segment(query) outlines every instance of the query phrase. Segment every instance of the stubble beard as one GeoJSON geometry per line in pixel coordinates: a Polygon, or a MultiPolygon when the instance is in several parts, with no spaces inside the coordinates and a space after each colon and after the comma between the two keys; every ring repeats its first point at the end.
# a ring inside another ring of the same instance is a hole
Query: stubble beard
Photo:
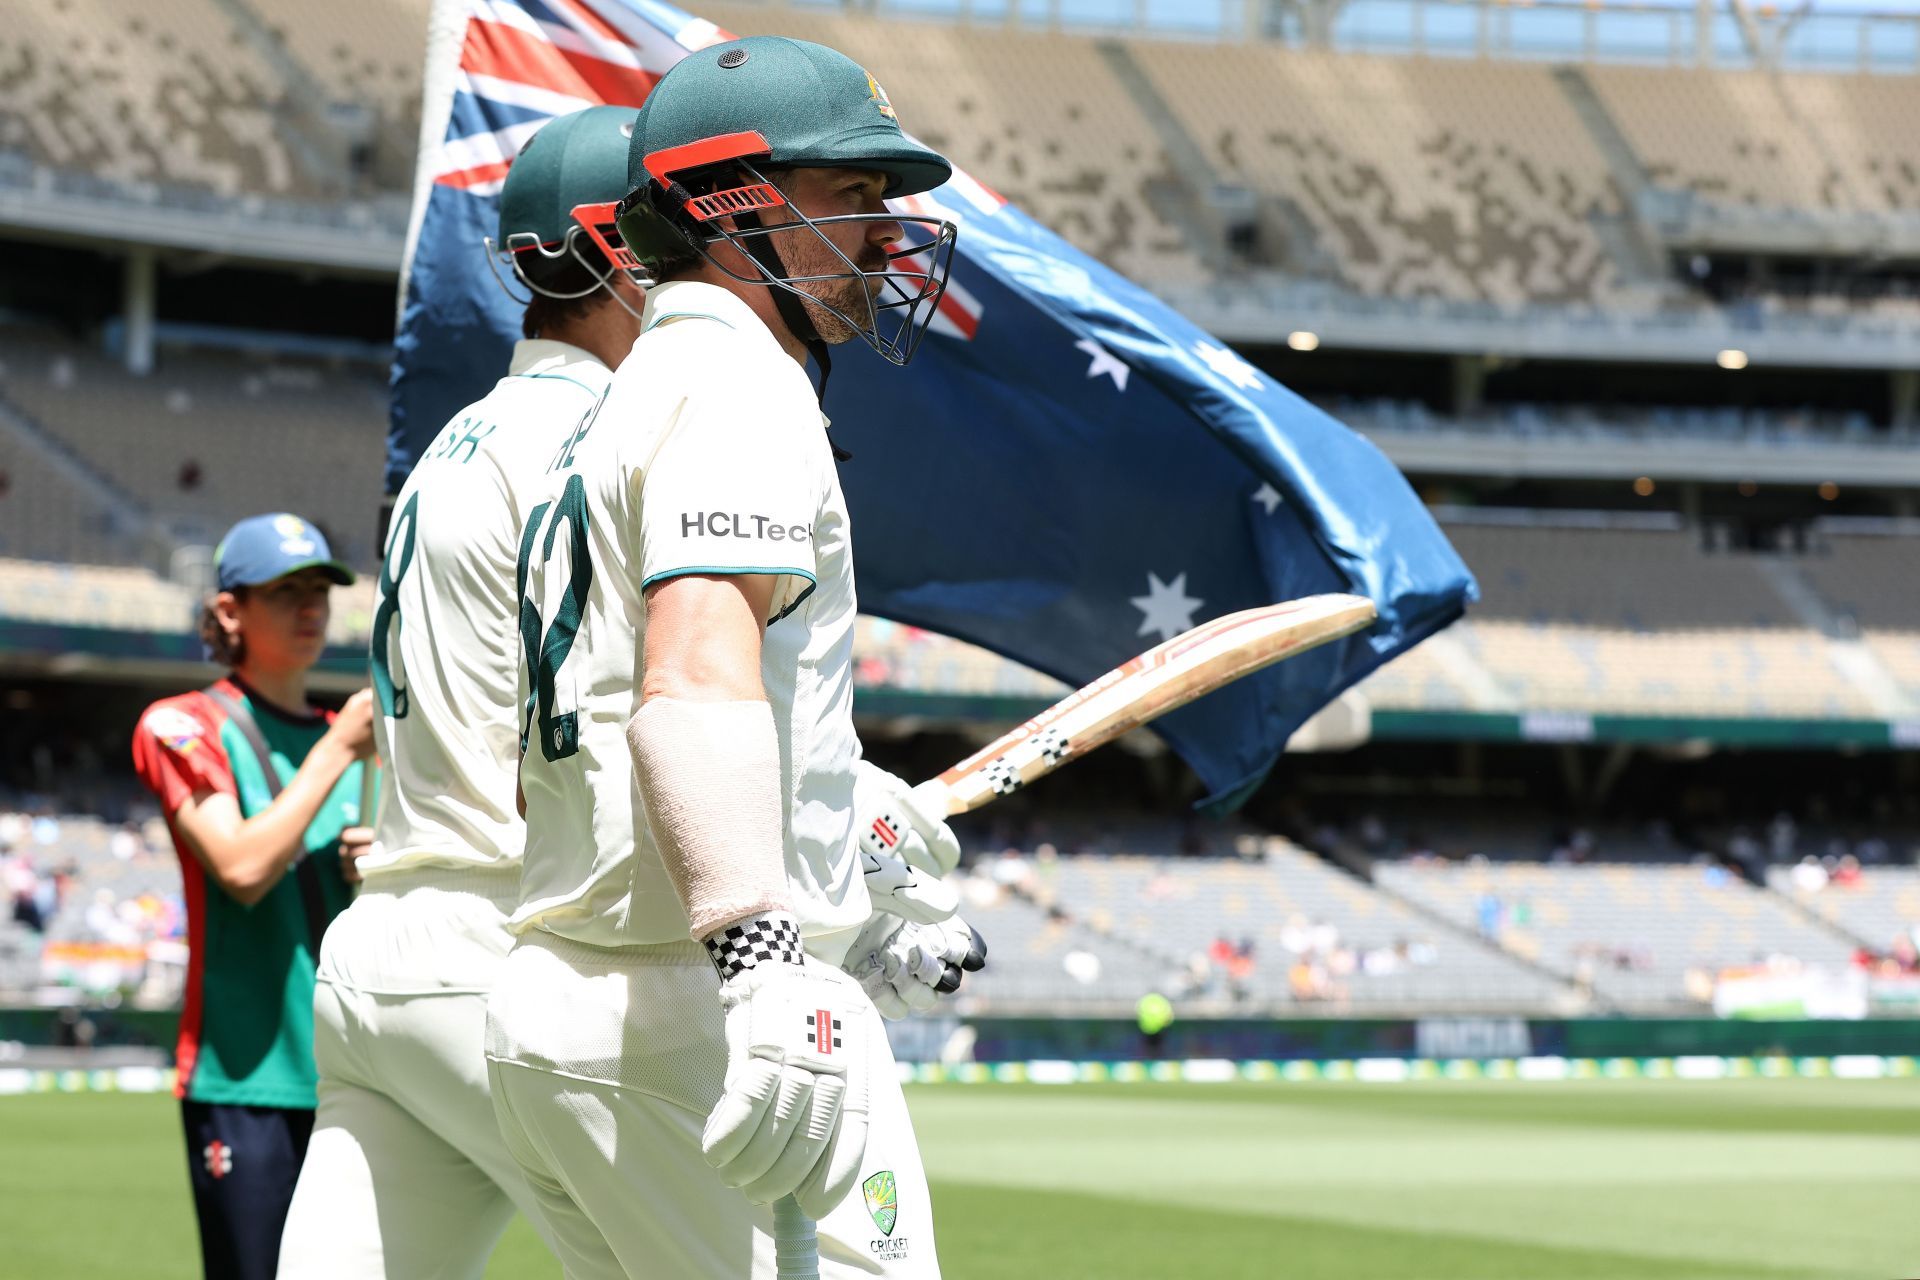
{"type": "MultiPolygon", "coordinates": [[[[821,340],[831,346],[847,342],[865,331],[862,322],[868,319],[870,302],[883,285],[869,276],[850,276],[847,263],[821,243],[793,256],[806,260],[789,268],[796,275],[825,275],[841,273],[840,278],[816,280],[793,286],[807,297],[807,314],[821,340]]],[[[862,262],[862,256],[848,254],[868,272],[883,271],[886,259],[880,254],[877,261],[862,262]]]]}

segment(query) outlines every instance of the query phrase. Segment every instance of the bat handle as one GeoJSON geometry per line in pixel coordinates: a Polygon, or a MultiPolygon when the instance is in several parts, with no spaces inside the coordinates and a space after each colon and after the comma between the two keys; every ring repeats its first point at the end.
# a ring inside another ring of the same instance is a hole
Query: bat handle
{"type": "Polygon", "coordinates": [[[913,787],[912,795],[922,812],[939,814],[950,817],[967,811],[968,806],[958,803],[956,795],[941,778],[937,777],[913,787]]]}
{"type": "Polygon", "coordinates": [[[776,1267],[778,1280],[819,1280],[818,1244],[815,1224],[805,1214],[792,1196],[784,1196],[774,1203],[774,1232],[776,1251],[776,1267]]]}

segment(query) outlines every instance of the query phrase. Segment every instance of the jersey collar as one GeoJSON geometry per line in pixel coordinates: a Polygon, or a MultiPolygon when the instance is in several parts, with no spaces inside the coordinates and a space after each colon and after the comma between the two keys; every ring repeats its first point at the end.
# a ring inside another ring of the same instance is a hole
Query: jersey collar
{"type": "Polygon", "coordinates": [[[611,371],[597,358],[585,350],[570,344],[549,339],[535,338],[516,341],[509,368],[509,376],[531,376],[552,375],[572,378],[583,382],[592,381],[602,385],[611,378],[611,371]]]}
{"type": "Polygon", "coordinates": [[[717,321],[752,340],[762,341],[783,360],[791,359],[766,325],[747,303],[725,288],[701,281],[682,280],[665,282],[649,288],[642,320],[644,333],[671,319],[699,317],[717,321]]]}

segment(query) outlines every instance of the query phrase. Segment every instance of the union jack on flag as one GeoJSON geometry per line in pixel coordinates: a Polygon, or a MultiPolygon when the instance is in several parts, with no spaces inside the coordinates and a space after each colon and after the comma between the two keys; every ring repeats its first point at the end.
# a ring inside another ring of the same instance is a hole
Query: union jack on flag
{"type": "Polygon", "coordinates": [[[468,0],[445,140],[431,164],[433,182],[481,195],[496,195],[513,158],[528,139],[550,118],[597,104],[640,106],[658,78],[686,53],[731,37],[723,29],[667,5],[619,0],[468,0]]]}
{"type": "MultiPolygon", "coordinates": [[[[1381,619],[1372,631],[1278,665],[1163,719],[1156,726],[1222,802],[1256,785],[1295,729],[1347,686],[1456,617],[1475,591],[1470,575],[1404,479],[1375,449],[1143,290],[1055,235],[959,169],[942,188],[894,203],[897,212],[943,217],[960,227],[953,268],[933,322],[909,369],[896,369],[856,342],[842,346],[824,408],[856,458],[841,474],[853,522],[861,531],[857,589],[864,611],[967,639],[1078,686],[1132,658],[1140,633],[1177,634],[1214,616],[1324,591],[1353,592],[1373,598],[1381,619]]],[[[497,233],[497,196],[513,157],[546,120],[594,104],[640,105],[660,77],[685,54],[734,37],[714,24],[657,0],[434,0],[424,81],[423,136],[441,139],[420,152],[392,380],[386,491],[396,494],[424,449],[454,415],[484,394],[507,368],[523,311],[487,271],[482,240],[497,233]]]]}

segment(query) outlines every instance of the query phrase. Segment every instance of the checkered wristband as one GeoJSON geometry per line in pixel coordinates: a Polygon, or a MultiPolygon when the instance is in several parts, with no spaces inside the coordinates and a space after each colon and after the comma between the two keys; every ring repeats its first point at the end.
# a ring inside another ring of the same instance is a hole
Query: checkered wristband
{"type": "Polygon", "coordinates": [[[775,963],[801,964],[804,958],[800,932],[795,918],[783,914],[750,918],[725,927],[706,938],[704,943],[723,982],[762,964],[775,963]]]}

